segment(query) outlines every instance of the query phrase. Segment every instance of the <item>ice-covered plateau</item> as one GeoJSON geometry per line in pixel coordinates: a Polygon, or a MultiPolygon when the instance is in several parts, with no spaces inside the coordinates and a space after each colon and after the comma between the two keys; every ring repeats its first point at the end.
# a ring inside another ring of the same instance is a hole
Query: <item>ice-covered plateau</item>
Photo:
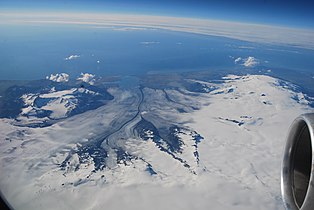
{"type": "Polygon", "coordinates": [[[280,194],[280,162],[287,131],[292,120],[300,114],[313,111],[310,104],[313,99],[298,91],[292,84],[264,75],[249,75],[243,76],[229,75],[218,81],[191,79],[183,79],[179,85],[158,88],[142,85],[136,88],[124,89],[117,87],[109,87],[104,94],[99,90],[82,87],[78,88],[49,89],[45,92],[23,94],[19,97],[24,103],[16,118],[0,118],[0,189],[14,209],[20,209],[201,209],[277,209],[283,209],[280,194]],[[82,104],[91,103],[97,96],[98,105],[81,108],[82,104]],[[76,109],[81,110],[71,114],[76,109]],[[45,126],[38,126],[45,122],[45,126]]]}

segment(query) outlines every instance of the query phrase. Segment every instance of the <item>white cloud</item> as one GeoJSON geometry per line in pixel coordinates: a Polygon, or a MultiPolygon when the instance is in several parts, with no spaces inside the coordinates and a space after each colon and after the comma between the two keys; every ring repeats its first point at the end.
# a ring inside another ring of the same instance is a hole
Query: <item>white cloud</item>
{"type": "Polygon", "coordinates": [[[248,56],[250,57],[244,58],[239,57],[234,60],[235,64],[239,64],[244,66],[247,67],[254,67],[258,65],[260,64],[258,63],[260,63],[258,59],[257,59],[252,56],[248,56]]]}
{"type": "Polygon", "coordinates": [[[155,30],[157,29],[142,27],[120,27],[118,28],[113,28],[113,30],[118,31],[138,31],[151,30],[155,30]]]}
{"type": "Polygon", "coordinates": [[[158,44],[161,42],[153,41],[147,41],[143,42],[139,42],[144,45],[149,45],[158,44]]]}
{"type": "Polygon", "coordinates": [[[52,73],[51,75],[46,77],[46,79],[56,82],[68,82],[69,80],[69,75],[65,73],[62,73],[58,74],[58,73],[54,75],[52,73]]]}
{"type": "Polygon", "coordinates": [[[246,58],[244,61],[243,65],[247,67],[254,67],[259,64],[259,60],[256,59],[256,58],[249,56],[251,57],[246,58]]]}
{"type": "Polygon", "coordinates": [[[65,60],[71,60],[76,59],[80,57],[80,55],[70,55],[70,56],[65,58],[65,60]]]}
{"type": "Polygon", "coordinates": [[[95,75],[87,73],[81,73],[81,76],[77,78],[77,80],[81,80],[82,81],[91,84],[89,85],[94,85],[95,81],[95,75]]]}
{"type": "Polygon", "coordinates": [[[237,48],[242,49],[255,49],[255,47],[249,46],[240,46],[237,48]]]}
{"type": "Polygon", "coordinates": [[[243,58],[239,57],[234,60],[234,61],[236,64],[242,61],[242,59],[243,58]]]}

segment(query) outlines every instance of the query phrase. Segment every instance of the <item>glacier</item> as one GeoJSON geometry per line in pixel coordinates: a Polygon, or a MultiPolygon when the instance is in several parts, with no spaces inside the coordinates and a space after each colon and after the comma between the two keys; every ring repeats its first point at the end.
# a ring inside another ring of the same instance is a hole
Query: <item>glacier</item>
{"type": "Polygon", "coordinates": [[[283,209],[280,193],[280,164],[287,131],[294,118],[301,114],[313,111],[313,99],[300,91],[291,83],[265,75],[228,75],[214,79],[201,75],[180,75],[174,79],[168,80],[162,75],[151,75],[141,79],[140,84],[129,89],[121,88],[117,85],[97,86],[100,82],[96,81],[91,84],[80,81],[58,84],[51,81],[40,90],[36,89],[26,93],[21,93],[19,99],[22,104],[17,115],[0,118],[0,189],[14,209],[120,209],[124,208],[135,209],[283,209]],[[95,101],[96,106],[86,106],[87,102],[92,105],[95,101]]]}

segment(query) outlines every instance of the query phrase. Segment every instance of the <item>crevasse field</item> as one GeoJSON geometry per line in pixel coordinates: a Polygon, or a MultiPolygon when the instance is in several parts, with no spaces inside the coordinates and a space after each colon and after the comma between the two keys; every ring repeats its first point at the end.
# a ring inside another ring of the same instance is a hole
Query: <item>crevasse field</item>
{"type": "MultiPolygon", "coordinates": [[[[212,22],[199,22],[195,26],[192,19],[170,19],[167,26],[161,17],[149,20],[137,18],[123,20],[116,17],[105,21],[100,18],[84,22],[71,16],[51,23],[50,15],[40,20],[27,19],[23,26],[28,37],[12,36],[21,26],[7,25],[0,37],[7,40],[0,52],[6,59],[0,64],[3,78],[0,82],[0,188],[3,195],[14,209],[222,209],[283,209],[280,192],[280,167],[285,140],[290,124],[300,114],[313,112],[314,92],[313,35],[306,31],[270,28],[253,25],[264,34],[251,34],[242,29],[254,27],[250,25],[237,25],[238,33],[222,29],[232,27],[212,22]],[[287,31],[292,32],[282,38],[278,38],[287,31]],[[49,25],[37,28],[37,24],[49,25]],[[64,26],[58,29],[55,24],[64,26]]],[[[2,18],[13,20],[6,13],[2,18]]]]}

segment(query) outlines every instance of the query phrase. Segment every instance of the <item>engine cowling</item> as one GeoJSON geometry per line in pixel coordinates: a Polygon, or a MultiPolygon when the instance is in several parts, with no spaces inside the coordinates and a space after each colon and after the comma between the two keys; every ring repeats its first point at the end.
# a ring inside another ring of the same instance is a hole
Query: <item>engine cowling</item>
{"type": "Polygon", "coordinates": [[[284,204],[287,210],[314,210],[314,147],[314,113],[309,114],[305,114],[298,117],[292,124],[288,135],[283,158],[281,176],[281,191],[284,204]]]}

